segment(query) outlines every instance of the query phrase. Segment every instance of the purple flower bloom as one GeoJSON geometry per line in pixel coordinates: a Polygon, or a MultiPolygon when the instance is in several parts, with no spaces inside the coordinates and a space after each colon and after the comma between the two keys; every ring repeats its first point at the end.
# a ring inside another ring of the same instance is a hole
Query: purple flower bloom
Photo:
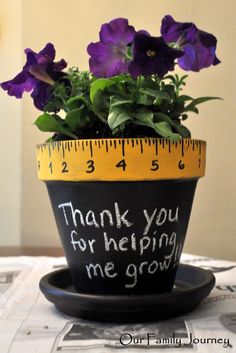
{"type": "Polygon", "coordinates": [[[168,43],[174,43],[180,48],[184,49],[184,55],[178,59],[178,63],[181,68],[187,71],[195,71],[197,72],[202,69],[210,66],[219,64],[220,60],[215,56],[217,40],[214,35],[211,34],[198,29],[193,23],[186,23],[176,22],[170,15],[163,17],[161,29],[161,33],[164,39],[168,43]]]}
{"type": "Polygon", "coordinates": [[[7,91],[10,96],[14,96],[17,98],[22,98],[23,93],[32,91],[31,96],[34,100],[34,104],[39,110],[43,110],[45,106],[49,100],[51,96],[52,86],[57,79],[59,79],[62,75],[61,71],[67,66],[66,62],[63,59],[58,62],[53,62],[55,58],[55,50],[53,44],[49,43],[38,53],[36,53],[30,49],[25,49],[25,53],[27,58],[26,63],[23,68],[21,72],[15,77],[11,80],[1,83],[0,85],[3,89],[7,91]]]}
{"type": "Polygon", "coordinates": [[[139,33],[135,35],[133,43],[133,60],[129,64],[128,68],[129,72],[133,78],[137,78],[139,75],[148,76],[153,74],[157,74],[161,79],[168,71],[172,71],[174,68],[175,62],[174,64],[175,59],[183,55],[182,51],[171,48],[166,44],[162,37],[152,37],[143,33],[139,33]]]}
{"type": "Polygon", "coordinates": [[[100,42],[90,43],[87,48],[87,53],[91,56],[89,62],[90,67],[90,71],[97,77],[110,77],[115,76],[128,71],[128,60],[127,53],[129,46],[132,42],[135,34],[136,33],[134,27],[129,25],[127,19],[121,18],[117,18],[102,26],[99,34],[100,42]]]}

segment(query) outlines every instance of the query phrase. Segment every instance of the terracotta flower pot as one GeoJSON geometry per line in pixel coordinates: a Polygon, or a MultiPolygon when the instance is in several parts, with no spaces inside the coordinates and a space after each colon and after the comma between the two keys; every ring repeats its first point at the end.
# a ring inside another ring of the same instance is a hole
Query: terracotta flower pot
{"type": "Polygon", "coordinates": [[[148,138],[150,139],[124,139],[67,141],[44,144],[37,147],[38,170],[40,179],[46,183],[60,236],[76,291],[94,294],[146,294],[168,292],[172,290],[179,261],[183,247],[196,186],[199,177],[204,176],[206,146],[204,141],[186,139],[176,142],[160,139],[148,138]]]}

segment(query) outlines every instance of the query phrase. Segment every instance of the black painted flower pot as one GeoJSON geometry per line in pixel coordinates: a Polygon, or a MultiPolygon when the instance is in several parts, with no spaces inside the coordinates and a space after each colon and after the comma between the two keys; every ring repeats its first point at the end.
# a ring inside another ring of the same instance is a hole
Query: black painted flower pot
{"type": "Polygon", "coordinates": [[[168,292],[172,290],[179,261],[183,247],[197,181],[204,174],[205,164],[205,142],[196,140],[184,140],[174,143],[161,139],[116,139],[112,140],[71,141],[41,145],[37,149],[39,172],[39,177],[46,182],[59,233],[75,288],[79,292],[95,294],[147,294],[168,292]]]}

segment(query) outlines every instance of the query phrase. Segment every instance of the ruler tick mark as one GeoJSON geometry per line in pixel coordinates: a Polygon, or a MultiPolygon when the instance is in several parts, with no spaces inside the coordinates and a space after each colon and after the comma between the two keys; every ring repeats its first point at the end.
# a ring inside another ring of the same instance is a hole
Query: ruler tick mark
{"type": "Polygon", "coordinates": [[[168,152],[171,153],[171,141],[169,139],[168,144],[168,152]]]}
{"type": "Polygon", "coordinates": [[[122,140],[122,155],[124,158],[125,154],[125,147],[124,149],[125,142],[126,141],[122,140]]]}
{"type": "Polygon", "coordinates": [[[51,158],[51,147],[50,142],[48,146],[49,157],[51,158]]]}
{"type": "Polygon", "coordinates": [[[144,141],[140,140],[140,149],[142,155],[143,153],[143,142],[144,141]]]}
{"type": "Polygon", "coordinates": [[[181,154],[183,158],[184,156],[184,141],[182,138],[181,143],[181,154]]]}
{"type": "Polygon", "coordinates": [[[155,154],[158,155],[158,141],[157,140],[153,140],[155,141],[155,154]]]}
{"type": "Polygon", "coordinates": [[[91,157],[93,157],[93,150],[92,145],[92,141],[91,140],[89,141],[90,153],[91,157]]]}

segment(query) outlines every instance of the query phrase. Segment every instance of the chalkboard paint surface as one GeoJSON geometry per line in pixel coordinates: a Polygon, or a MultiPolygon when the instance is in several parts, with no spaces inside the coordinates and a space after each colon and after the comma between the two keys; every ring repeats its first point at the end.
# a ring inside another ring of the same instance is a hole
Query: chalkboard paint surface
{"type": "Polygon", "coordinates": [[[174,290],[170,293],[163,295],[154,294],[146,296],[146,295],[127,296],[119,295],[95,295],[79,293],[75,292],[68,269],[64,269],[52,272],[43,277],[40,282],[40,289],[49,301],[51,301],[64,314],[89,320],[93,320],[109,322],[135,322],[154,321],[171,318],[179,315],[183,315],[194,309],[209,293],[215,284],[215,278],[212,272],[193,266],[180,264],[176,277],[174,290]]]}
{"type": "Polygon", "coordinates": [[[103,294],[138,294],[167,292],[172,290],[173,285],[186,233],[194,195],[197,179],[173,180],[133,182],[74,182],[50,181],[46,182],[59,232],[75,287],[79,292],[103,294]]]}

